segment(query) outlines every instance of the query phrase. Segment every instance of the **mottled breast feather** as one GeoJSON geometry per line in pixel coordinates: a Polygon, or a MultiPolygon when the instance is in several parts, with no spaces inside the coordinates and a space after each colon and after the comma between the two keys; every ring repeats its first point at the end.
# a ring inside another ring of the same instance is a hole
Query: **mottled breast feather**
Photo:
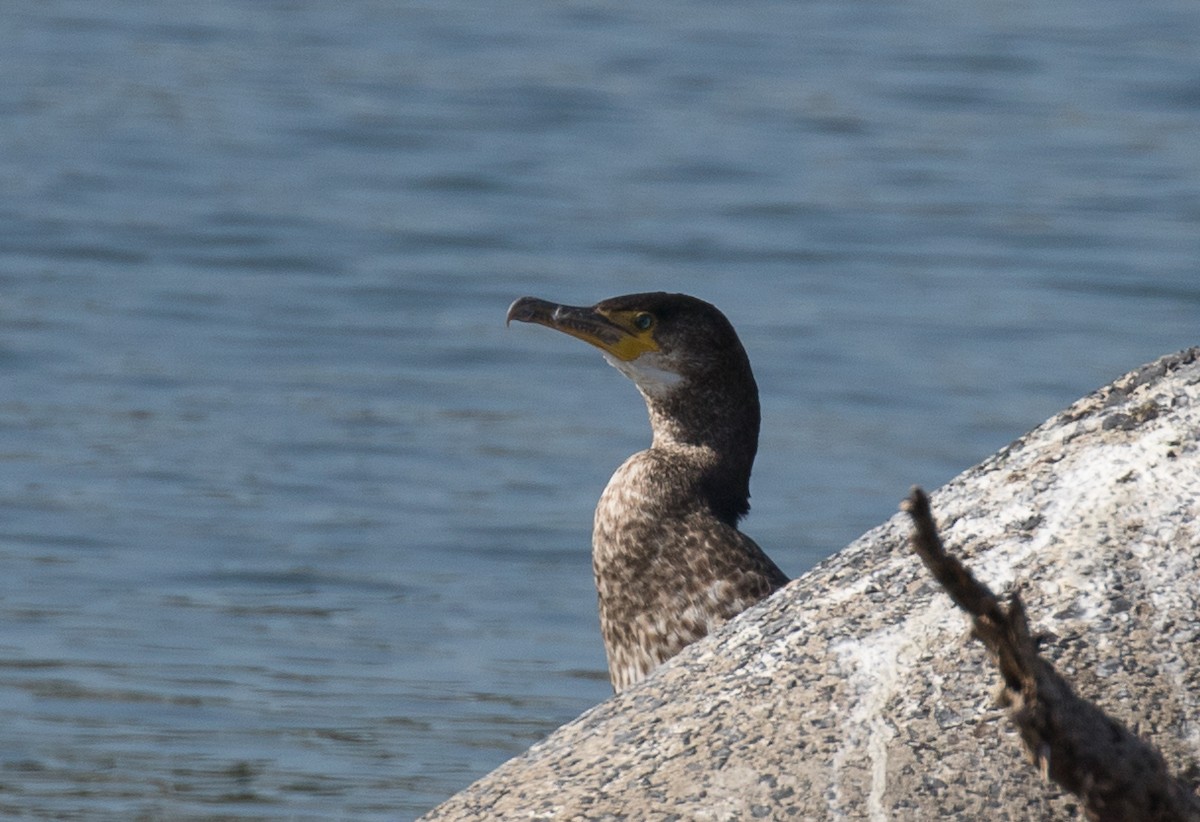
{"type": "Polygon", "coordinates": [[[612,683],[618,691],[644,678],[649,671],[787,583],[788,579],[751,539],[717,516],[690,492],[690,472],[671,454],[650,450],[634,455],[614,474],[597,507],[593,537],[593,564],[599,600],[600,618],[612,683]]]}

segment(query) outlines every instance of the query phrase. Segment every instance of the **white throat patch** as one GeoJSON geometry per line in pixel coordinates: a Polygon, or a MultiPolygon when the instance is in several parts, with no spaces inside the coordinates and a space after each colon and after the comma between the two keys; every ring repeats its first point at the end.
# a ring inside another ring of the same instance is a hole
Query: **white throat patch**
{"type": "Polygon", "coordinates": [[[648,352],[631,361],[624,361],[606,352],[601,352],[608,362],[632,380],[642,392],[651,397],[663,397],[682,381],[682,376],[664,367],[664,356],[657,352],[648,352]]]}

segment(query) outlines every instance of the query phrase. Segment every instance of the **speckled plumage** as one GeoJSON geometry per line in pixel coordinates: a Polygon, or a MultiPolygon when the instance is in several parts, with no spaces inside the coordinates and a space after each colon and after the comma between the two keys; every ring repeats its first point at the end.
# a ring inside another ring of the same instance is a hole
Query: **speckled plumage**
{"type": "Polygon", "coordinates": [[[607,359],[636,383],[646,401],[653,432],[651,447],[630,457],[613,475],[597,506],[593,532],[593,565],[610,676],[615,691],[629,687],[683,648],[787,583],[788,579],[751,539],[737,530],[737,522],[749,509],[749,477],[756,451],[760,416],[757,389],[744,349],[726,318],[714,306],[687,295],[654,293],[612,298],[585,310],[523,297],[510,308],[509,319],[540,323],[585,339],[603,350],[607,359]]]}

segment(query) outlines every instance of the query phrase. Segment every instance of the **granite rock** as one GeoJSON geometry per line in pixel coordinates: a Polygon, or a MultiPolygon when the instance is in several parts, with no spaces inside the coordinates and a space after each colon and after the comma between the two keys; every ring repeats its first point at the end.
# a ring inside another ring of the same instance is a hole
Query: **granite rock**
{"type": "MultiPolygon", "coordinates": [[[[739,820],[744,819],[1078,819],[1077,802],[1037,775],[994,697],[998,677],[958,613],[908,548],[909,522],[900,513],[672,660],[642,683],[602,703],[431,811],[425,819],[739,820]]],[[[934,493],[931,501],[945,544],[995,591],[1019,588],[1035,631],[1045,634],[1041,653],[1084,696],[1158,745],[1173,770],[1196,783],[1200,760],[1200,347],[1152,362],[1083,399],[934,493]]]]}

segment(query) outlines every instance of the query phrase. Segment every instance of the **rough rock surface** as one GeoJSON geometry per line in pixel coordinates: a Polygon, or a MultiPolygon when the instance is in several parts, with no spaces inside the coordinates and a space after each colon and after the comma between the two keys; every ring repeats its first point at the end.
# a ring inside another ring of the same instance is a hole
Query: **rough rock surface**
{"type": "MultiPolygon", "coordinates": [[[[907,548],[909,522],[899,514],[659,669],[644,682],[599,705],[430,812],[426,819],[906,819],[1077,820],[1077,802],[1046,782],[1026,762],[1014,730],[992,699],[998,679],[979,644],[968,640],[965,621],[907,548]]],[[[1196,782],[1200,765],[1200,348],[1159,359],[1087,397],[933,494],[933,509],[947,546],[997,592],[1019,585],[1034,629],[1046,633],[1042,654],[1084,696],[1158,745],[1174,771],[1196,782]]]]}

